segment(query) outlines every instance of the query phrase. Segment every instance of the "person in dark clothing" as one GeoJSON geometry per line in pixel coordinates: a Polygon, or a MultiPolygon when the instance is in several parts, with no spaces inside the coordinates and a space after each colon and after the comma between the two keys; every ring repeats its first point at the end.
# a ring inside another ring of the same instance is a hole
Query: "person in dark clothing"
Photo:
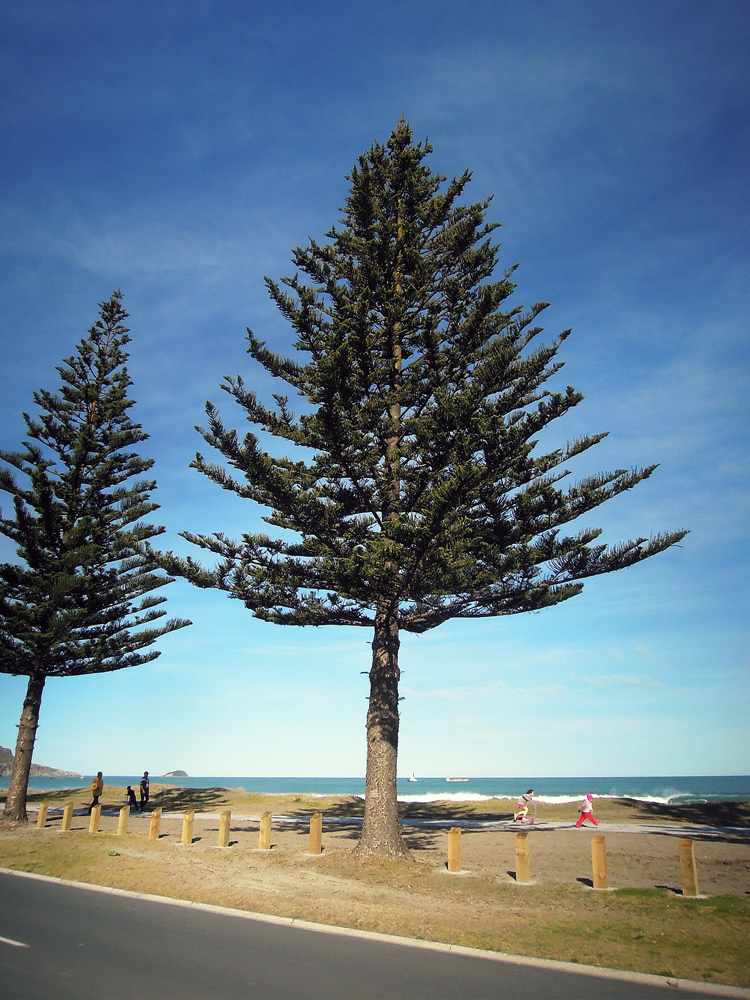
{"type": "Polygon", "coordinates": [[[145,771],[140,782],[140,811],[143,811],[149,800],[149,772],[145,771]]]}
{"type": "Polygon", "coordinates": [[[131,785],[128,785],[126,791],[128,801],[128,805],[133,809],[137,808],[137,803],[135,793],[131,785]]]}

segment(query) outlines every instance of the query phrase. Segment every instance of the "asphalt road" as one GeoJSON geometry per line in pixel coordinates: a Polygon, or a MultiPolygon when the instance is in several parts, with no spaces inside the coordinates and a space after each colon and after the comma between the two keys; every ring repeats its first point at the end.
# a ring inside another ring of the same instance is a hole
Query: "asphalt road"
{"type": "Polygon", "coordinates": [[[128,1000],[147,997],[162,1000],[356,1000],[460,1000],[464,998],[529,998],[535,1000],[562,1000],[585,995],[602,1000],[706,999],[704,992],[587,975],[380,941],[371,937],[326,933],[294,925],[250,918],[227,911],[216,912],[8,874],[0,872],[0,995],[6,1000],[40,1000],[47,997],[63,1000],[128,1000]]]}

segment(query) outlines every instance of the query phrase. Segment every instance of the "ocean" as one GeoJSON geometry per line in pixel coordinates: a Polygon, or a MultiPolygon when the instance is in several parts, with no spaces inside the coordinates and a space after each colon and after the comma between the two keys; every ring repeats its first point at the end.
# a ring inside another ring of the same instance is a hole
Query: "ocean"
{"type": "MultiPolygon", "coordinates": [[[[598,797],[626,798],[668,804],[678,804],[750,801],[750,775],[589,777],[492,777],[474,778],[458,775],[452,780],[441,777],[398,778],[398,798],[404,802],[455,801],[483,801],[494,797],[513,798],[534,787],[538,802],[561,803],[576,801],[588,792],[598,797]]],[[[298,777],[226,776],[166,777],[150,774],[151,783],[195,788],[222,787],[266,794],[295,794],[315,796],[365,795],[365,777],[298,777]]],[[[88,788],[93,775],[78,778],[30,778],[29,789],[33,791],[56,790],[70,788],[88,788]]],[[[104,775],[105,784],[137,787],[141,774],[135,775],[104,775]]],[[[9,778],[0,778],[0,789],[7,789],[9,778]]]]}

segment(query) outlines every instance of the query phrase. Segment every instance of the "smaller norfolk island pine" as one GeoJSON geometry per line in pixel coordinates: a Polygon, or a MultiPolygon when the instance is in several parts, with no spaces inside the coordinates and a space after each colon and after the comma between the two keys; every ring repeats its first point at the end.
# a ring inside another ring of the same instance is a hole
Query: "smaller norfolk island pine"
{"type": "Polygon", "coordinates": [[[161,555],[162,566],[202,587],[222,588],[265,621],[279,624],[363,626],[373,633],[368,709],[365,817],[357,857],[398,857],[407,853],[399,832],[396,788],[399,717],[399,639],[401,631],[422,633],[452,618],[482,618],[539,610],[580,594],[584,579],[630,566],[675,544],[687,533],[680,531],[608,546],[597,541],[601,530],[583,526],[564,534],[561,529],[651,475],[655,467],[596,474],[562,487],[568,461],[601,441],[603,434],[583,437],[548,453],[537,452],[537,434],[583,399],[572,387],[558,393],[544,385],[562,366],[555,358],[568,330],[549,345],[537,344],[536,318],[546,305],[508,306],[513,268],[493,280],[499,251],[485,218],[488,202],[460,205],[470,174],[448,182],[425,164],[431,145],[414,142],[410,127],[401,119],[385,146],[375,143],[354,166],[340,227],[292,254],[297,273],[280,284],[265,279],[272,298],[295,332],[298,358],[285,360],[247,330],[252,358],[305,401],[296,417],[286,395],[274,394],[275,407],[266,407],[240,377],[226,378],[221,387],[243,408],[251,425],[292,445],[291,458],[262,450],[258,436],[226,428],[215,406],[208,402],[204,438],[239,474],[239,478],[198,454],[192,465],[218,485],[267,508],[266,521],[284,537],[245,533],[238,542],[219,534],[182,536],[218,557],[214,569],[169,553],[161,555]]]}
{"type": "Polygon", "coordinates": [[[106,672],[146,663],[160,655],[156,649],[141,653],[162,636],[191,622],[174,618],[156,625],[164,616],[163,597],[152,593],[173,580],[155,567],[143,544],[164,530],[142,520],[159,507],[149,499],[156,482],[140,478],[154,463],[129,450],[149,436],[129,417],[131,381],[126,368],[128,335],[119,290],[100,306],[99,318],[72,356],[57,368],[63,382],[58,396],[43,389],[33,395],[41,416],[35,419],[24,413],[28,437],[21,452],[0,451],[0,458],[16,471],[0,467],[0,488],[13,498],[13,514],[0,517],[0,531],[16,545],[19,563],[0,563],[0,672],[28,677],[4,815],[7,820],[25,821],[28,781],[45,679],[106,672]]]}

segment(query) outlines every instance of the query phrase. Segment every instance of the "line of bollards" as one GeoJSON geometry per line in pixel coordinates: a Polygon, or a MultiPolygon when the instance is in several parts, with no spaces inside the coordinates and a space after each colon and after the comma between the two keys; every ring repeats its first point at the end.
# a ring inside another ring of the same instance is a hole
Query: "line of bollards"
{"type": "MultiPolygon", "coordinates": [[[[683,838],[678,846],[683,897],[699,897],[697,870],[693,840],[683,838]]],[[[605,836],[598,835],[591,838],[592,882],[593,889],[609,889],[607,866],[605,836]]],[[[515,856],[516,862],[515,881],[519,884],[531,884],[530,844],[528,830],[515,834],[515,856]]],[[[461,827],[451,827],[448,832],[448,873],[462,873],[461,827]]],[[[317,812],[310,818],[309,855],[322,854],[322,813],[317,812]]],[[[266,810],[260,818],[258,851],[271,851],[272,812],[266,810]]],[[[219,818],[218,848],[228,848],[231,828],[231,810],[224,810],[219,818]]],[[[188,810],[183,817],[181,845],[192,845],[195,810],[188,810]]],[[[159,840],[162,808],[158,807],[150,813],[149,840],[159,840]]],[[[94,834],[100,830],[101,804],[91,808],[88,833],[94,834]]],[[[124,805],[119,814],[117,835],[127,835],[130,807],[124,805]]],[[[61,832],[70,832],[72,823],[73,803],[69,801],[64,807],[61,825],[61,832]]],[[[49,803],[44,802],[40,804],[36,827],[43,830],[47,823],[49,803]]]]}
{"type": "MultiPolygon", "coordinates": [[[[320,855],[322,851],[322,813],[317,812],[310,818],[310,830],[309,851],[310,855],[320,855]]],[[[260,821],[258,850],[271,851],[272,812],[267,811],[262,814],[260,821]]],[[[229,845],[231,826],[231,810],[224,810],[219,817],[218,847],[226,849],[229,845]]],[[[193,833],[195,810],[188,810],[183,816],[183,822],[180,843],[187,846],[193,843],[194,838],[193,833]]],[[[149,840],[159,840],[162,815],[162,807],[157,807],[150,813],[149,840]]],[[[117,836],[127,835],[130,813],[130,806],[123,806],[119,812],[117,836]]],[[[94,834],[99,832],[101,816],[101,805],[92,806],[90,814],[88,832],[94,834]]],[[[64,806],[61,827],[61,832],[70,832],[72,824],[73,810],[73,803],[69,802],[64,806]]],[[[36,825],[37,829],[45,829],[48,817],[49,803],[44,801],[40,806],[36,825]]]]}
{"type": "MultiPolygon", "coordinates": [[[[682,892],[684,897],[699,897],[697,871],[693,840],[682,839],[679,846],[682,892]]],[[[609,889],[605,837],[601,835],[591,837],[592,879],[592,888],[602,890],[609,889]]],[[[528,831],[516,833],[515,846],[515,856],[516,862],[515,881],[519,884],[531,884],[530,845],[528,831]]],[[[448,856],[447,869],[449,873],[462,873],[461,828],[453,827],[448,832],[448,856]]]]}

